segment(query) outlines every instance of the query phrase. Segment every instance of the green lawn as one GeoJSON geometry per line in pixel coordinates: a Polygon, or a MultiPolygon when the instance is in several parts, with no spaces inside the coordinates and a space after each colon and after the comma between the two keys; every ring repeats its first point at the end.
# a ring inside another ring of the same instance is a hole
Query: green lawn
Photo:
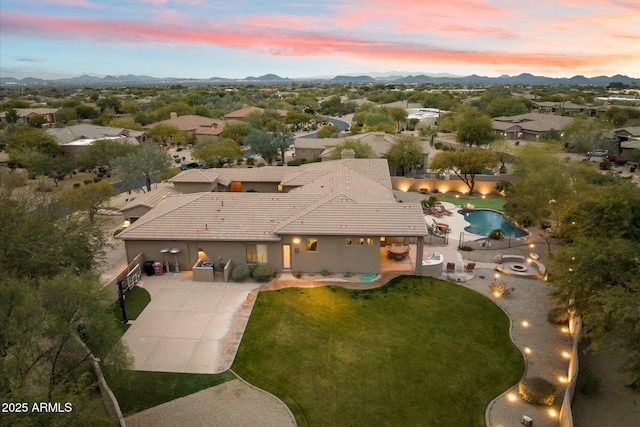
{"type": "Polygon", "coordinates": [[[332,286],[308,289],[288,289],[259,293],[233,367],[237,373],[252,383],[277,395],[291,408],[299,426],[455,426],[485,426],[484,415],[489,402],[520,379],[525,369],[522,355],[509,338],[509,320],[505,313],[486,297],[457,285],[431,278],[403,276],[378,289],[355,292],[332,286]]]}
{"type": "Polygon", "coordinates": [[[502,211],[505,203],[505,199],[496,197],[488,197],[484,198],[480,197],[462,197],[456,198],[455,196],[451,196],[438,194],[437,196],[440,201],[445,202],[449,202],[458,205],[471,204],[478,208],[484,208],[493,209],[497,210],[502,211]]]}
{"type": "MultiPolygon", "coordinates": [[[[125,301],[128,319],[135,320],[142,312],[151,300],[149,293],[145,289],[138,286],[136,286],[129,291],[125,292],[125,301]]],[[[122,321],[122,310],[119,302],[117,299],[112,306],[112,311],[114,316],[118,321],[122,321]]],[[[129,327],[128,325],[120,323],[123,335],[129,327]]]]}
{"type": "Polygon", "coordinates": [[[216,375],[155,372],[141,371],[124,371],[117,373],[109,372],[108,367],[104,372],[110,387],[116,396],[123,414],[127,416],[178,398],[218,385],[236,378],[232,373],[228,371],[216,375]]]}

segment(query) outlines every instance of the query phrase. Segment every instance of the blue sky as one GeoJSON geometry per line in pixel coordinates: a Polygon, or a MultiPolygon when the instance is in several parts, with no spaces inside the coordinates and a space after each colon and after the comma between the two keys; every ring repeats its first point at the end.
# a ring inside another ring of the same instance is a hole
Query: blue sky
{"type": "Polygon", "coordinates": [[[625,74],[640,78],[640,2],[633,0],[539,0],[533,3],[514,0],[449,0],[445,2],[414,0],[269,1],[133,0],[129,1],[55,0],[3,0],[0,4],[0,76],[58,77],[85,74],[101,75],[142,74],[158,77],[235,78],[273,73],[290,78],[376,72],[399,71],[418,73],[476,74],[494,76],[527,72],[539,75],[557,76],[625,74]]]}

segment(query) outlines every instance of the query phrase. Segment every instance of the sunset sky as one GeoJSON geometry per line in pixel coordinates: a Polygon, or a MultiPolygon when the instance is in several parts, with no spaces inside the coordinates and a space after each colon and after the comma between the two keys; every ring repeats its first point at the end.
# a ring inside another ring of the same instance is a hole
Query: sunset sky
{"type": "Polygon", "coordinates": [[[241,78],[271,73],[290,78],[397,71],[413,73],[498,76],[528,73],[558,77],[624,74],[640,78],[640,0],[447,0],[438,2],[425,0],[349,0],[323,1],[236,0],[226,1],[185,0],[133,0],[111,1],[75,0],[2,0],[0,4],[0,76],[66,77],[87,74],[100,75],[142,74],[156,77],[241,78]]]}

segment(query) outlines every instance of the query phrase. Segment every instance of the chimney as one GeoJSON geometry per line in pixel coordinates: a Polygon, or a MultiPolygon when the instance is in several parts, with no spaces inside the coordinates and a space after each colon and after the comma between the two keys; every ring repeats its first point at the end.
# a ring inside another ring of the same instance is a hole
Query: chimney
{"type": "Polygon", "coordinates": [[[176,119],[178,116],[176,112],[171,112],[170,115],[170,119],[176,119]]]}
{"type": "Polygon", "coordinates": [[[341,151],[341,159],[355,159],[355,151],[352,149],[346,149],[346,148],[341,151]]]}

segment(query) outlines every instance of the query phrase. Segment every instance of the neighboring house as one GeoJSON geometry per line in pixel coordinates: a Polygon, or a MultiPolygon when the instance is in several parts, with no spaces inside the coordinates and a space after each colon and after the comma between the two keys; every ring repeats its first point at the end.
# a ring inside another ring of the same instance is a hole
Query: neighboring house
{"type": "Polygon", "coordinates": [[[92,124],[77,124],[79,125],[69,126],[62,128],[51,128],[46,130],[47,133],[55,137],[58,142],[61,146],[62,151],[67,153],[76,154],[82,150],[82,148],[92,144],[95,140],[114,139],[122,140],[134,144],[146,143],[147,135],[145,131],[132,130],[121,128],[91,125],[92,124]]]}
{"type": "Polygon", "coordinates": [[[624,158],[633,163],[640,161],[640,127],[626,127],[624,128],[620,128],[613,131],[619,143],[620,157],[624,158]]]}
{"type": "MultiPolygon", "coordinates": [[[[261,114],[264,113],[265,109],[253,106],[244,106],[241,109],[231,112],[225,115],[225,120],[233,120],[246,121],[248,115],[256,112],[261,114]]],[[[288,111],[286,110],[276,110],[281,118],[286,118],[288,111]]]]}
{"type": "Polygon", "coordinates": [[[565,114],[574,115],[583,114],[590,115],[592,108],[591,106],[573,103],[569,101],[563,101],[559,102],[547,101],[541,102],[533,101],[533,109],[545,114],[565,114]]]}
{"type": "MultiPolygon", "coordinates": [[[[17,124],[29,124],[29,119],[34,116],[43,116],[48,126],[55,124],[56,120],[55,115],[59,109],[41,108],[15,108],[15,112],[17,113],[17,124]]],[[[7,123],[6,116],[7,112],[0,112],[0,122],[6,125],[7,123]]]]}
{"type": "Polygon", "coordinates": [[[149,130],[155,125],[159,123],[167,124],[175,126],[180,130],[189,134],[199,141],[208,137],[216,137],[220,135],[224,128],[224,121],[207,117],[195,115],[190,115],[178,116],[176,112],[172,112],[169,119],[145,126],[145,129],[149,130]]]}
{"type": "MultiPolygon", "coordinates": [[[[414,242],[417,248],[415,271],[420,272],[424,239],[428,232],[420,204],[397,203],[391,190],[391,182],[386,161],[371,159],[350,159],[309,164],[298,167],[282,167],[246,169],[241,172],[233,169],[199,170],[187,171],[171,179],[174,189],[149,193],[139,200],[134,200],[122,209],[126,219],[139,218],[117,236],[124,241],[129,263],[139,254],[143,254],[145,260],[165,261],[162,249],[178,248],[177,258],[180,270],[190,270],[200,260],[230,260],[232,265],[268,263],[278,271],[319,272],[323,270],[346,273],[379,272],[383,245],[391,241],[414,242]],[[266,181],[276,179],[279,172],[282,178],[279,182],[281,192],[229,192],[230,184],[240,178],[244,189],[247,182],[260,182],[253,174],[261,174],[266,181]],[[181,190],[192,191],[198,186],[212,190],[181,194],[181,190]]],[[[170,255],[169,263],[175,265],[174,255],[170,255]]]]}
{"type": "Polygon", "coordinates": [[[541,135],[553,129],[559,131],[573,122],[573,118],[549,114],[533,113],[529,113],[520,115],[507,117],[505,116],[497,117],[492,120],[492,126],[495,133],[503,136],[509,140],[514,140],[537,141],[541,135]]]}
{"type": "MultiPolygon", "coordinates": [[[[337,138],[307,138],[301,137],[294,140],[295,159],[302,159],[311,160],[320,159],[323,161],[330,159],[335,147],[347,140],[359,141],[368,144],[372,149],[371,158],[378,159],[384,158],[384,156],[395,143],[397,137],[392,135],[381,132],[370,132],[366,133],[337,138]]],[[[422,166],[427,165],[430,148],[428,141],[417,141],[422,145],[423,161],[422,166]]]]}

